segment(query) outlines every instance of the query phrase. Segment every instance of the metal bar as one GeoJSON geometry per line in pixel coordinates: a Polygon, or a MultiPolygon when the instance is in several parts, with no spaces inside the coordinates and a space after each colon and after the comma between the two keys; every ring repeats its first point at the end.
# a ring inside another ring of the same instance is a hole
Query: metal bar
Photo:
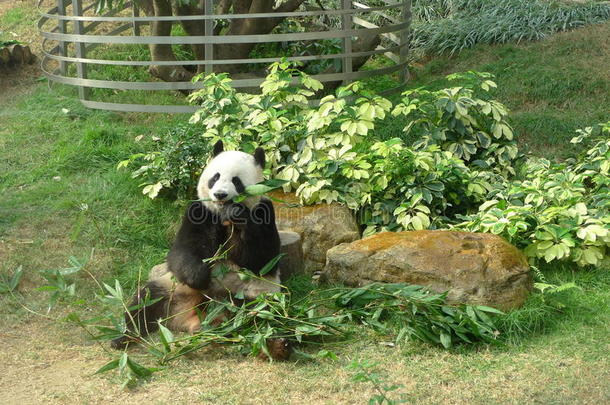
{"type": "MultiPolygon", "coordinates": [[[[214,61],[213,52],[213,44],[209,43],[205,43],[205,71],[206,75],[213,73],[213,65],[214,61]]],[[[204,14],[207,16],[213,16],[214,13],[213,0],[204,0],[204,14]]],[[[210,37],[214,34],[213,29],[214,31],[213,20],[211,19],[206,19],[204,23],[205,25],[204,29],[205,35],[210,37]]]]}
{"type": "Polygon", "coordinates": [[[288,42],[292,41],[342,38],[367,34],[376,35],[408,29],[408,23],[401,23],[375,29],[355,29],[336,31],[319,31],[283,34],[237,35],[228,35],[208,37],[204,36],[142,36],[138,37],[128,36],[94,35],[80,35],[51,33],[42,31],[41,35],[46,38],[61,41],[96,43],[117,44],[204,44],[208,43],[215,44],[265,43],[266,42],[288,42]]]}
{"type": "Polygon", "coordinates": [[[312,11],[272,13],[232,14],[205,15],[172,16],[160,16],[156,17],[148,16],[134,18],[130,17],[85,16],[63,16],[50,13],[41,13],[41,16],[50,19],[113,22],[122,21],[126,22],[137,21],[145,22],[162,21],[201,20],[209,19],[213,20],[222,19],[234,19],[267,18],[272,17],[283,18],[333,15],[354,14],[368,13],[376,11],[380,11],[393,9],[401,7],[403,3],[397,3],[392,5],[377,7],[373,7],[366,9],[359,9],[351,8],[347,10],[334,10],[312,11]]]}
{"type": "MultiPolygon", "coordinates": [[[[51,80],[59,83],[78,86],[123,90],[143,90],[147,91],[162,90],[186,90],[199,89],[203,87],[202,82],[137,82],[90,79],[60,76],[43,69],[43,73],[51,80]]],[[[388,74],[397,71],[406,66],[405,63],[372,70],[366,70],[356,71],[349,73],[335,73],[312,75],[312,77],[322,82],[341,81],[346,79],[351,81],[354,80],[384,74],[388,74]]],[[[263,78],[257,78],[253,79],[236,79],[231,82],[232,86],[242,88],[259,86],[265,79],[263,78]]]]}
{"type": "MultiPolygon", "coordinates": [[[[202,16],[182,16],[140,17],[137,6],[133,6],[131,16],[114,16],[117,9],[102,16],[83,16],[83,0],[56,0],[58,6],[42,16],[38,24],[43,40],[42,69],[49,80],[79,87],[79,95],[83,104],[91,108],[125,111],[184,113],[194,112],[199,107],[184,105],[159,105],[127,104],[87,100],[90,88],[151,91],[188,90],[202,88],[202,83],[182,82],[139,82],[87,79],[87,64],[127,66],[148,66],[156,64],[171,65],[205,65],[206,74],[214,71],[214,65],[221,64],[270,63],[278,58],[254,58],[214,60],[214,44],[265,43],[327,39],[340,38],[344,49],[337,54],[296,56],[288,57],[287,60],[318,60],[339,59],[343,62],[341,72],[315,75],[311,76],[323,82],[336,82],[341,81],[345,84],[358,79],[400,72],[401,85],[387,91],[397,91],[407,79],[408,32],[411,1],[396,1],[387,6],[365,8],[362,1],[340,0],[341,9],[301,12],[214,15],[214,0],[199,0],[202,16]],[[278,34],[214,36],[214,20],[222,19],[313,16],[314,15],[330,15],[341,16],[342,30],[278,34]],[[122,60],[118,61],[86,58],[86,52],[97,46],[114,44],[205,44],[205,60],[178,61],[122,60]],[[140,36],[139,27],[152,21],[177,21],[182,20],[203,20],[204,36],[140,36]],[[353,58],[383,53],[394,56],[393,60],[398,61],[397,65],[365,71],[353,71],[353,58]],[[399,39],[399,45],[386,47],[379,46],[374,50],[353,53],[353,38],[361,35],[381,35],[392,40],[399,39]],[[377,27],[356,16],[400,8],[403,22],[377,27]],[[65,65],[75,63],[78,77],[68,77],[65,69],[60,73],[48,67],[50,59],[65,65]],[[121,21],[126,23],[102,35],[85,35],[91,30],[103,23],[121,21]],[[50,20],[58,20],[57,28],[49,27],[53,32],[48,32],[42,27],[50,20]],[[67,43],[75,43],[75,57],[68,56],[67,43]],[[65,16],[66,4],[73,3],[73,14],[65,16]],[[66,32],[67,21],[74,21],[73,33],[66,32]],[[48,51],[48,40],[57,41],[58,45],[48,51]],[[65,49],[64,53],[55,54],[62,44],[65,49]],[[133,37],[121,33],[133,30],[133,37]],[[61,14],[60,4],[65,15],[53,15],[55,11],[61,14]],[[85,26],[86,21],[92,22],[85,26]]],[[[237,79],[232,81],[231,85],[238,88],[256,87],[264,80],[263,76],[250,79],[237,79]]],[[[125,10],[132,5],[127,1],[119,11],[125,10]]]]}
{"type": "MultiPolygon", "coordinates": [[[[370,13],[375,14],[376,14],[392,22],[393,23],[398,23],[399,21],[395,18],[380,11],[373,11],[370,13]]],[[[369,9],[372,8],[364,4],[354,1],[352,5],[356,8],[363,9],[369,9]]]]}
{"type": "Polygon", "coordinates": [[[132,112],[161,113],[169,113],[173,114],[180,113],[187,113],[191,114],[199,109],[199,106],[179,105],[161,105],[139,104],[116,103],[110,102],[104,102],[87,100],[82,102],[83,105],[89,108],[107,110],[111,111],[132,112]]]}
{"type": "MultiPolygon", "coordinates": [[[[66,11],[65,0],[57,0],[57,11],[59,15],[64,15],[66,11]]],[[[65,20],[58,20],[57,31],[62,34],[66,34],[66,28],[67,24],[65,20]]],[[[67,47],[65,41],[59,41],[59,52],[61,56],[67,56],[67,47]]],[[[67,65],[64,61],[60,61],[60,70],[62,75],[66,75],[66,69],[67,65]]]]}
{"type": "MultiPolygon", "coordinates": [[[[352,44],[352,39],[351,35],[343,38],[343,53],[346,55],[343,59],[342,68],[342,72],[346,74],[351,73],[353,69],[352,44]]],[[[343,14],[342,19],[342,30],[347,31],[351,30],[353,22],[351,14],[343,14]]],[[[342,6],[343,10],[347,10],[352,9],[352,0],[342,0],[342,6]]],[[[343,80],[343,85],[349,85],[347,78],[343,80]]]]}
{"type": "MultiPolygon", "coordinates": [[[[161,105],[139,104],[132,104],[92,101],[86,100],[88,101],[82,101],[82,104],[89,108],[115,111],[128,112],[162,113],[178,114],[182,113],[182,114],[186,113],[190,114],[198,110],[200,106],[176,105],[161,105]]],[[[380,95],[385,96],[399,91],[403,89],[404,85],[401,85],[385,90],[379,93],[380,95]]],[[[319,101],[314,101],[310,104],[313,106],[319,105],[319,101]]]]}
{"type": "MultiPolygon", "coordinates": [[[[53,53],[55,48],[47,51],[43,46],[42,53],[53,60],[71,62],[80,62],[90,64],[115,65],[118,66],[140,66],[163,65],[175,66],[176,65],[186,65],[217,64],[221,65],[234,64],[254,64],[271,63],[279,60],[273,57],[267,58],[237,59],[201,60],[171,61],[140,61],[112,60],[81,58],[57,56],[53,53]]],[[[289,61],[306,61],[343,58],[348,55],[342,53],[336,54],[310,55],[305,56],[285,57],[289,61]]],[[[398,45],[387,49],[380,46],[375,50],[370,51],[354,52],[350,55],[354,57],[369,56],[385,53],[390,53],[399,52],[402,45],[398,45]]],[[[87,46],[87,50],[91,49],[87,46]]]]}
{"type": "MultiPolygon", "coordinates": [[[[77,58],[86,58],[86,46],[84,42],[75,43],[75,53],[77,58]]],[[[77,75],[79,79],[87,79],[87,65],[83,63],[76,63],[77,75]]],[[[73,10],[74,15],[82,15],[82,0],[72,0],[72,4],[73,10]]],[[[82,21],[75,21],[73,30],[76,35],[79,35],[83,33],[84,29],[82,21]]],[[[84,86],[79,86],[78,90],[80,99],[85,101],[88,97],[88,88],[82,87],[84,86]]]]}
{"type": "MultiPolygon", "coordinates": [[[[103,24],[103,21],[94,21],[84,26],[83,34],[93,31],[97,27],[103,24]]],[[[117,8],[109,11],[102,17],[108,17],[113,16],[123,10],[117,8]]],[[[133,22],[134,17],[125,17],[127,22],[125,25],[130,27],[133,22]]],[[[132,6],[132,2],[125,2],[123,6],[124,8],[128,8],[132,6]]],[[[140,25],[144,25],[146,23],[140,23],[140,25]]],[[[114,35],[109,33],[106,35],[114,35]]],[[[79,20],[74,20],[77,21],[79,20]]]]}

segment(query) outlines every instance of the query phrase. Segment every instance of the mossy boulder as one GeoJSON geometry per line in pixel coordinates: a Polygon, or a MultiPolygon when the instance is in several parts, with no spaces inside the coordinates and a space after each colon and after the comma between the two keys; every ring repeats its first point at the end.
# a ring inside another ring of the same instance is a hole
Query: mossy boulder
{"type": "Polygon", "coordinates": [[[519,250],[499,236],[491,234],[445,231],[413,231],[411,232],[386,232],[353,242],[339,245],[329,250],[323,277],[329,281],[343,283],[350,286],[360,286],[373,282],[386,282],[390,283],[403,282],[425,286],[436,292],[448,292],[448,301],[452,303],[465,303],[491,306],[503,310],[509,310],[521,306],[527,297],[533,284],[526,258],[519,250]]]}

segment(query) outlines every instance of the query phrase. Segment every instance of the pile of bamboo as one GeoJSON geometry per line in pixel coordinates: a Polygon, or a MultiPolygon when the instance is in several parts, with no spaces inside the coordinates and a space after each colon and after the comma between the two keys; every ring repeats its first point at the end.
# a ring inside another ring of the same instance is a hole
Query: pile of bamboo
{"type": "Polygon", "coordinates": [[[15,43],[4,44],[0,42],[0,67],[7,66],[17,66],[26,64],[30,64],[34,62],[36,58],[32,52],[29,46],[15,43]]]}

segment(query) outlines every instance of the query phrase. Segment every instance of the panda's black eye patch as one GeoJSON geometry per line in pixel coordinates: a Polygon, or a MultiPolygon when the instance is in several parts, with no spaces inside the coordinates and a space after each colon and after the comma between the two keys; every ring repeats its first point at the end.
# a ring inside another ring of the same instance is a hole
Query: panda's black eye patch
{"type": "Polygon", "coordinates": [[[208,188],[212,188],[213,186],[220,177],[220,175],[221,174],[217,173],[209,179],[208,184],[208,188]]]}
{"type": "Polygon", "coordinates": [[[232,183],[233,183],[237,192],[238,193],[240,194],[244,192],[245,190],[245,188],[240,178],[238,177],[233,177],[232,179],[232,183]]]}

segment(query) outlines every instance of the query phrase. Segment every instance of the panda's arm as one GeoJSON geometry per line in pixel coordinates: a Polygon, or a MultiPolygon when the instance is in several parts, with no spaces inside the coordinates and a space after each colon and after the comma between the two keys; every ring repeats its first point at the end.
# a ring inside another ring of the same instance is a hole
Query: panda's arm
{"type": "Polygon", "coordinates": [[[276,223],[275,214],[272,202],[264,197],[252,210],[244,232],[244,244],[241,254],[241,265],[246,268],[256,273],[258,273],[263,267],[280,253],[280,241],[276,223]]]}
{"type": "Polygon", "coordinates": [[[183,283],[194,289],[204,289],[209,286],[211,274],[209,263],[203,263],[203,259],[213,257],[217,250],[216,231],[212,213],[198,200],[190,205],[184,217],[180,228],[167,258],[168,269],[172,272],[179,282],[183,283]]]}

